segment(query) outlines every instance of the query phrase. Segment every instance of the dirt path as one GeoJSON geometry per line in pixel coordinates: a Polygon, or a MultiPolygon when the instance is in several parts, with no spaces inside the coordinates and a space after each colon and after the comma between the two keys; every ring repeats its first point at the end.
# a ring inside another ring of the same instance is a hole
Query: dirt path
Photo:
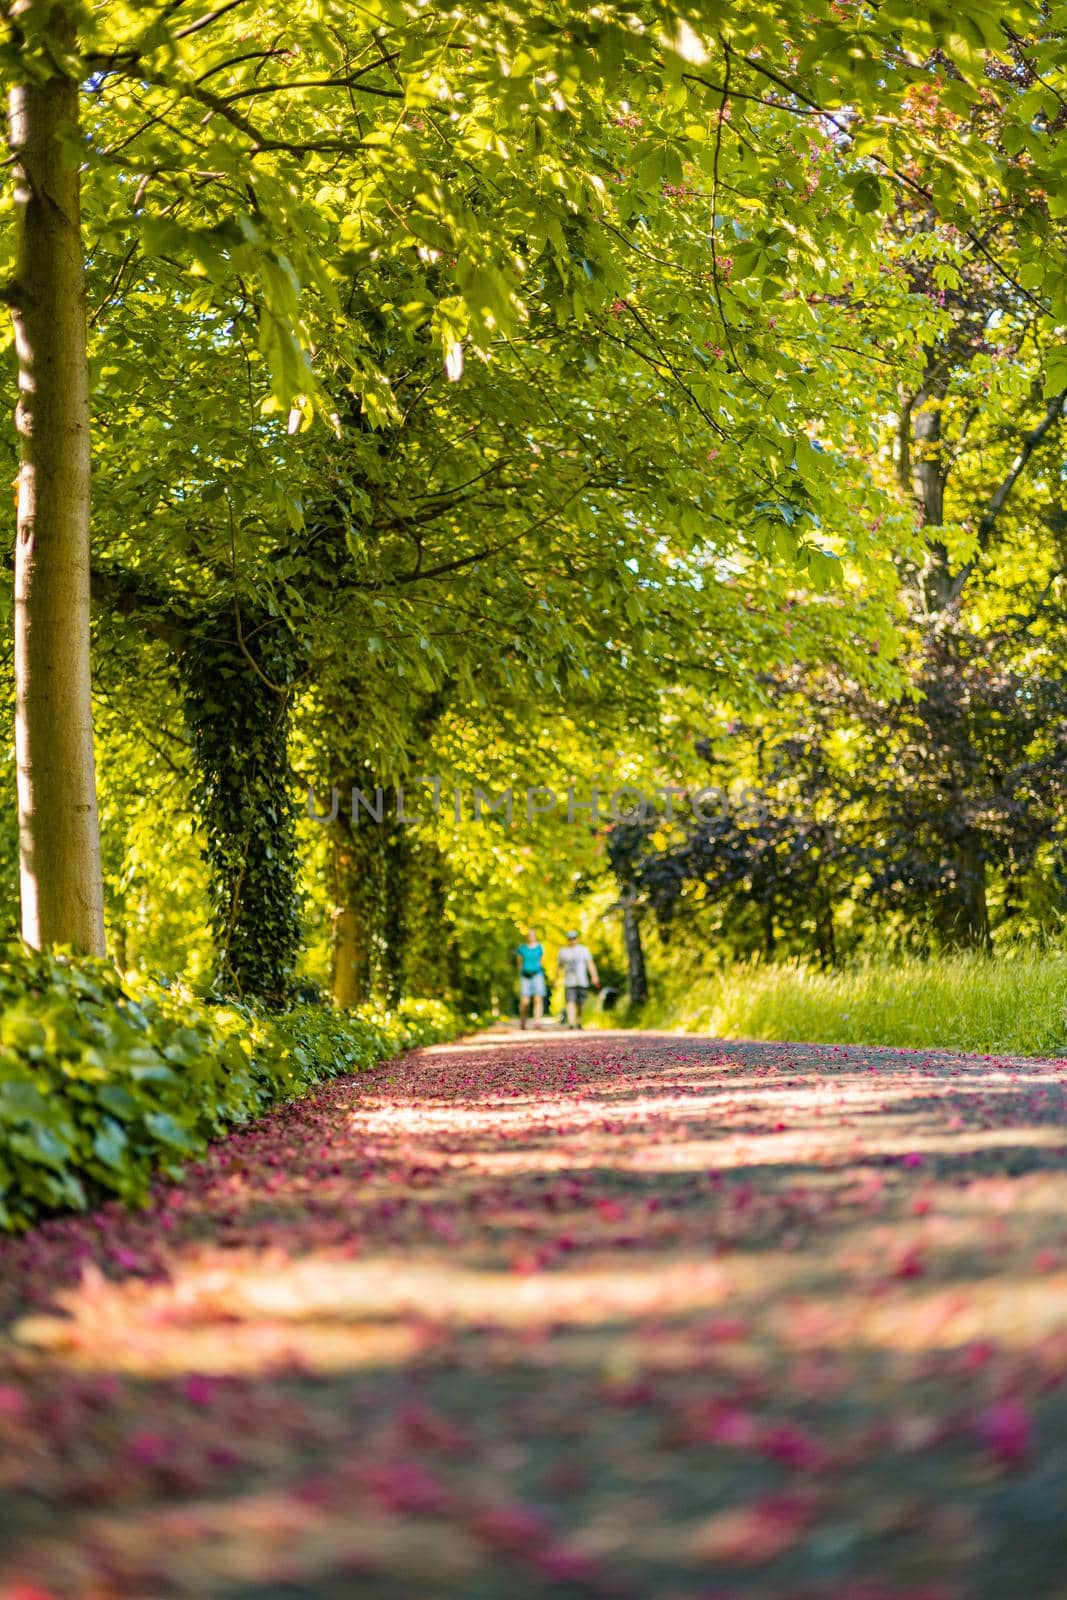
{"type": "Polygon", "coordinates": [[[526,1033],[425,1050],[280,1112],[221,1146],[180,1185],[160,1185],[148,1211],[54,1222],[0,1252],[0,1595],[5,1600],[240,1597],[244,1600],[521,1600],[534,1596],[645,1600],[905,1600],[1042,1600],[1067,1593],[1067,1063],[613,1034],[543,1037],[526,1033]]]}

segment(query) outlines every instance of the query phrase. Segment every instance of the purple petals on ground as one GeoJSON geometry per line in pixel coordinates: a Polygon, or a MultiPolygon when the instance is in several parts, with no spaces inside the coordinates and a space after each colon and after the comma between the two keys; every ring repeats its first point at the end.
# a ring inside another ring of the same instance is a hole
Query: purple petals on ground
{"type": "Polygon", "coordinates": [[[1067,1482],[1067,1146],[1065,1063],[592,1033],[576,1039],[502,1038],[431,1048],[328,1087],[220,1143],[177,1184],[159,1182],[147,1209],[59,1219],[0,1249],[0,1600],[313,1596],[494,1600],[592,1596],[610,1600],[987,1600],[1059,1592],[1067,1482]]]}

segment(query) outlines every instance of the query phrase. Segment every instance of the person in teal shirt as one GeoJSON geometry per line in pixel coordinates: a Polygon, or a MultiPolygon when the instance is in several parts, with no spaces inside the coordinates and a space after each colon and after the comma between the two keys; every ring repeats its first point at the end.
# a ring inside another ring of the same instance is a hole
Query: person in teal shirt
{"type": "Polygon", "coordinates": [[[536,930],[532,929],[527,932],[526,941],[515,948],[516,967],[519,977],[520,999],[519,1004],[521,1028],[525,1029],[527,1022],[527,1014],[531,998],[534,1006],[534,1021],[539,1024],[543,1018],[546,986],[542,963],[544,950],[538,939],[536,930]]]}

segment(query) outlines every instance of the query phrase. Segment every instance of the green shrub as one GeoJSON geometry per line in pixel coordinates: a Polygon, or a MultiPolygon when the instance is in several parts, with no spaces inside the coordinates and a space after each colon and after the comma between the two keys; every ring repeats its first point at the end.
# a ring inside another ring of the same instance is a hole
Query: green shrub
{"type": "Polygon", "coordinates": [[[295,1097],[317,1083],[340,1074],[368,1069],[389,1056],[454,1035],[459,1029],[459,1019],[443,1002],[432,1000],[406,1000],[392,1012],[367,1008],[343,1013],[321,1005],[301,1005],[285,1013],[255,1019],[261,1038],[261,1069],[270,1072],[271,1101],[295,1097]]]}
{"type": "Polygon", "coordinates": [[[0,1229],[17,1230],[58,1209],[80,1209],[113,1195],[134,1203],[143,1199],[154,1171],[176,1174],[182,1163],[202,1153],[210,1141],[282,1100],[295,1098],[330,1077],[371,1067],[391,1054],[455,1034],[459,1020],[439,1001],[407,1001],[391,1013],[341,1013],[309,1004],[275,1016],[247,1006],[204,1003],[187,991],[157,979],[121,979],[110,963],[42,955],[12,944],[0,966],[0,1229]]]}

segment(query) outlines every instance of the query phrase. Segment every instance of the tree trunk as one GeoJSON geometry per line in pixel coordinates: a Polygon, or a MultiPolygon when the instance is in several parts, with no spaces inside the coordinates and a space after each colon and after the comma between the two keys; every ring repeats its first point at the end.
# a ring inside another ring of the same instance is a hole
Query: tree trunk
{"type": "Polygon", "coordinates": [[[439,848],[430,841],[417,839],[411,842],[405,917],[404,992],[409,996],[447,1000],[453,998],[449,946],[452,930],[448,915],[448,893],[445,861],[439,848]]]}
{"type": "Polygon", "coordinates": [[[255,657],[225,633],[233,619],[224,612],[205,619],[197,635],[190,635],[179,659],[185,713],[196,769],[194,796],[205,837],[219,988],[230,995],[259,997],[271,1005],[283,1005],[291,993],[301,934],[295,816],[288,752],[289,697],[277,687],[294,669],[286,635],[248,617],[249,638],[254,638],[255,657]]]}
{"type": "Polygon", "coordinates": [[[777,943],[775,927],[775,915],[773,901],[768,901],[763,908],[763,936],[764,958],[769,961],[773,960],[776,952],[777,943]]]}
{"type": "Polygon", "coordinates": [[[629,1006],[635,1010],[644,1006],[648,997],[647,974],[637,911],[631,903],[625,903],[623,910],[623,932],[627,961],[629,1006]]]}
{"type": "Polygon", "coordinates": [[[383,838],[384,859],[383,912],[383,977],[386,1001],[391,1006],[395,1006],[403,995],[409,927],[409,907],[408,902],[412,856],[409,831],[403,824],[391,819],[385,824],[383,838]]]}
{"type": "Polygon", "coordinates": [[[357,910],[351,904],[339,907],[334,920],[332,988],[333,1003],[339,1009],[351,1009],[366,1003],[369,998],[369,954],[364,923],[357,910]]]}
{"type": "MultiPolygon", "coordinates": [[[[15,578],[14,644],[22,934],[37,949],[63,943],[93,956],[106,953],[90,690],[90,428],[79,170],[68,146],[79,119],[79,87],[76,79],[56,76],[15,86],[10,95],[9,134],[15,174],[16,269],[4,296],[11,306],[19,368],[18,428],[20,452],[15,578]]],[[[57,7],[51,24],[59,56],[73,43],[74,30],[57,7]]],[[[12,11],[16,24],[32,0],[18,0],[12,11]]]]}
{"type": "Polygon", "coordinates": [[[374,930],[375,873],[372,852],[368,847],[369,830],[372,824],[364,824],[361,832],[352,826],[350,817],[342,812],[333,824],[333,884],[332,999],[337,1008],[348,1009],[366,1003],[371,997],[373,971],[372,950],[374,930]]]}
{"type": "Polygon", "coordinates": [[[120,974],[125,975],[129,969],[127,934],[127,930],[125,922],[121,920],[112,926],[112,954],[114,962],[120,974]]]}
{"type": "Polygon", "coordinates": [[[986,866],[980,842],[972,838],[961,840],[954,856],[954,884],[943,894],[938,917],[943,943],[950,948],[978,950],[988,953],[991,948],[990,928],[987,901],[986,866]]]}
{"type": "Polygon", "coordinates": [[[833,900],[818,882],[814,887],[813,896],[816,900],[815,929],[816,946],[820,965],[824,970],[834,968],[837,964],[836,932],[833,900]]]}

